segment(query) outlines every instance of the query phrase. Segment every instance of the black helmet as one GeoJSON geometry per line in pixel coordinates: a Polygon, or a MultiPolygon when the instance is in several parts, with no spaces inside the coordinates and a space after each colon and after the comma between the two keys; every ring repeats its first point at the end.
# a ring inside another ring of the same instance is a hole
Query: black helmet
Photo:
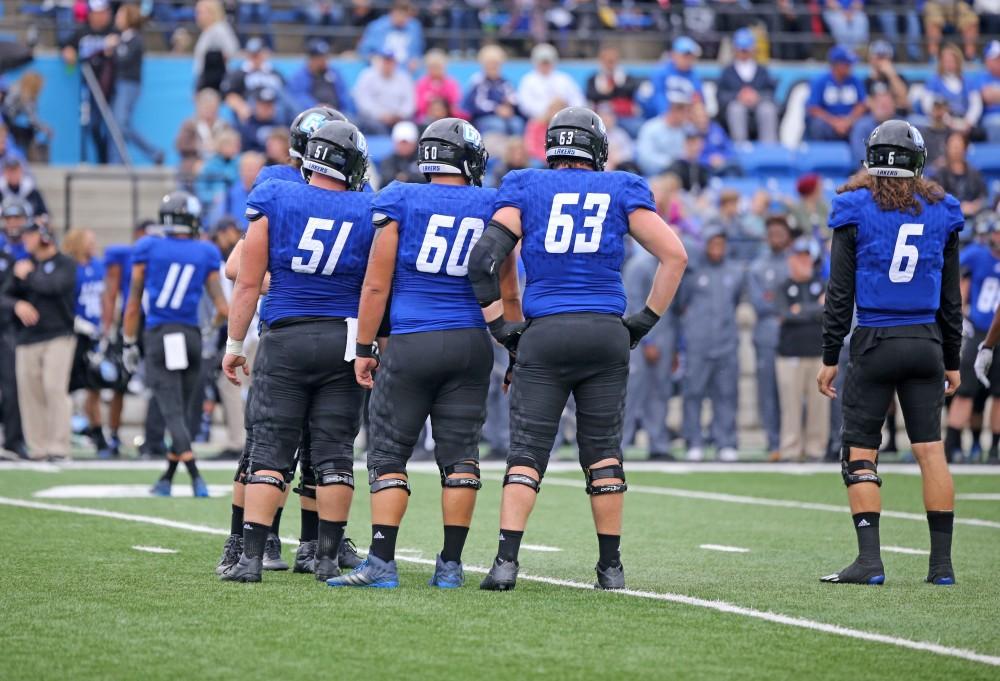
{"type": "Polygon", "coordinates": [[[431,174],[459,174],[465,177],[472,185],[481,186],[489,155],[483,144],[481,134],[472,124],[457,118],[444,118],[430,124],[420,137],[418,154],[419,170],[427,176],[431,174]]]}
{"type": "Polygon", "coordinates": [[[161,202],[159,210],[159,225],[165,234],[181,234],[193,236],[197,234],[200,226],[200,217],[202,210],[201,202],[191,193],[182,190],[178,190],[165,195],[161,202]]]}
{"type": "Polygon", "coordinates": [[[345,182],[349,190],[360,191],[364,184],[367,167],[367,140],[354,124],[342,121],[332,121],[324,124],[311,134],[307,143],[301,173],[308,183],[313,171],[345,182]]]}
{"type": "Polygon", "coordinates": [[[325,123],[332,121],[341,121],[348,122],[347,117],[338,110],[325,106],[317,106],[306,109],[297,115],[290,126],[290,141],[289,156],[301,159],[304,154],[308,139],[311,134],[325,123]]]}
{"type": "Polygon", "coordinates": [[[595,170],[603,170],[608,154],[608,140],[605,126],[601,118],[593,111],[584,107],[569,107],[557,112],[549,123],[545,139],[546,158],[550,166],[561,160],[583,160],[591,163],[595,170]]]}
{"type": "Polygon", "coordinates": [[[869,175],[882,177],[915,178],[922,175],[926,160],[926,147],[922,136],[916,127],[903,120],[891,120],[878,125],[868,138],[865,165],[869,175]]]}
{"type": "Polygon", "coordinates": [[[32,205],[27,201],[15,195],[3,200],[2,206],[0,206],[0,215],[3,219],[21,217],[30,222],[34,216],[32,205]]]}

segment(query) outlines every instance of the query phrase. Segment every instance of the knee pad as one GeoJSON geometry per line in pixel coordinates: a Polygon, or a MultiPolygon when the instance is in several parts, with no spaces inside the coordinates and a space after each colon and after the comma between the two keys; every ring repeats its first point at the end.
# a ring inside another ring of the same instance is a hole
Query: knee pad
{"type": "Polygon", "coordinates": [[[441,468],[441,483],[443,488],[470,488],[477,491],[483,487],[480,478],[480,469],[477,463],[467,461],[463,461],[449,466],[445,466],[441,468]],[[451,475],[456,473],[471,474],[475,475],[475,478],[452,478],[451,475]]]}
{"type": "Polygon", "coordinates": [[[539,467],[538,463],[529,457],[519,456],[509,458],[507,470],[503,480],[503,486],[514,484],[518,484],[526,486],[534,490],[537,494],[540,490],[541,478],[543,474],[539,467]],[[510,469],[517,466],[529,467],[538,472],[539,481],[527,475],[519,473],[510,474],[510,469]]]}
{"type": "Polygon", "coordinates": [[[237,469],[234,476],[233,481],[240,484],[246,484],[246,478],[249,472],[249,468],[250,462],[248,457],[244,454],[239,460],[237,469]]]}
{"type": "Polygon", "coordinates": [[[315,486],[307,486],[306,480],[301,479],[298,487],[293,488],[292,491],[300,496],[305,498],[316,499],[316,491],[315,486]]]}
{"type": "Polygon", "coordinates": [[[616,464],[605,466],[596,469],[584,468],[586,479],[586,486],[585,490],[588,495],[615,494],[619,494],[624,493],[627,489],[627,485],[625,482],[625,473],[621,462],[616,464]],[[621,483],[602,485],[593,485],[593,481],[602,479],[622,479],[621,483]]]}
{"type": "Polygon", "coordinates": [[[331,465],[326,465],[316,469],[316,486],[323,486],[342,485],[350,487],[353,490],[355,486],[353,471],[350,467],[345,470],[343,466],[331,465]]]}
{"type": "Polygon", "coordinates": [[[389,465],[370,469],[368,477],[370,488],[370,493],[373,494],[387,489],[400,488],[405,490],[408,496],[412,493],[407,480],[395,478],[379,479],[381,475],[392,473],[405,475],[406,471],[404,466],[395,466],[389,465]]]}
{"type": "Polygon", "coordinates": [[[246,478],[245,485],[264,484],[276,487],[283,493],[287,487],[285,480],[282,478],[269,475],[260,475],[256,473],[250,473],[246,478]]]}
{"type": "Polygon", "coordinates": [[[849,449],[845,444],[843,452],[842,465],[842,475],[846,486],[849,487],[856,484],[865,483],[874,483],[880,488],[882,484],[882,480],[877,474],[877,462],[871,462],[866,460],[848,461],[849,449]],[[858,471],[871,471],[867,472],[858,473],[858,471]]]}

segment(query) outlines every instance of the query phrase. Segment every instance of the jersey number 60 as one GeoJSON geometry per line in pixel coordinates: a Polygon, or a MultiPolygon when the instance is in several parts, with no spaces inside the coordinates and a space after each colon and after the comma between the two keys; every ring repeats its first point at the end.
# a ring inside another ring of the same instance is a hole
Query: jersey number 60
{"type": "Polygon", "coordinates": [[[889,271],[889,278],[892,283],[904,283],[912,281],[919,256],[918,248],[914,245],[906,242],[910,236],[918,236],[922,235],[924,228],[923,224],[907,223],[900,226],[889,271]],[[905,268],[903,265],[905,260],[905,268]]]}

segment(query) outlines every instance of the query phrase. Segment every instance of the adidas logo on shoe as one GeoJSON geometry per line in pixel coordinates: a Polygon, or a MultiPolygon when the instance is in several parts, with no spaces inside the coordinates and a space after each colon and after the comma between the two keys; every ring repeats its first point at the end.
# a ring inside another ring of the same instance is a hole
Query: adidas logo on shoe
{"type": "Polygon", "coordinates": [[[499,535],[499,541],[504,541],[506,540],[504,535],[501,532],[499,535]]]}
{"type": "Polygon", "coordinates": [[[373,537],[373,539],[379,540],[381,539],[385,539],[384,535],[379,531],[377,531],[373,537]]]}
{"type": "Polygon", "coordinates": [[[869,527],[870,523],[865,519],[861,519],[859,523],[857,525],[858,528],[869,527]]]}

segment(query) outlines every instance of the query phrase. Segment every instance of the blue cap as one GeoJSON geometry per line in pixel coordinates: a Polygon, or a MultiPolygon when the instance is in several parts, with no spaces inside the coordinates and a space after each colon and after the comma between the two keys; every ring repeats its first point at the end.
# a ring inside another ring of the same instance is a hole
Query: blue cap
{"type": "Polygon", "coordinates": [[[733,45],[735,49],[742,50],[751,50],[755,48],[756,44],[756,39],[752,31],[748,28],[741,28],[734,33],[733,38],[733,45]]]}
{"type": "Polygon", "coordinates": [[[685,36],[680,36],[674,40],[671,51],[682,54],[689,54],[699,58],[702,52],[699,44],[689,37],[685,36]]]}
{"type": "Polygon", "coordinates": [[[1000,57],[1000,40],[992,40],[986,47],[984,51],[984,59],[992,59],[1000,57]]]}
{"type": "Polygon", "coordinates": [[[829,51],[828,60],[831,63],[840,63],[855,64],[858,59],[855,53],[848,47],[840,45],[836,45],[829,51]]]}
{"type": "Polygon", "coordinates": [[[259,37],[254,36],[248,39],[245,45],[245,51],[250,54],[256,54],[264,50],[266,46],[263,40],[259,37]]]}
{"type": "Polygon", "coordinates": [[[397,54],[395,50],[388,45],[383,45],[377,52],[378,56],[385,58],[397,59],[397,54]]]}

